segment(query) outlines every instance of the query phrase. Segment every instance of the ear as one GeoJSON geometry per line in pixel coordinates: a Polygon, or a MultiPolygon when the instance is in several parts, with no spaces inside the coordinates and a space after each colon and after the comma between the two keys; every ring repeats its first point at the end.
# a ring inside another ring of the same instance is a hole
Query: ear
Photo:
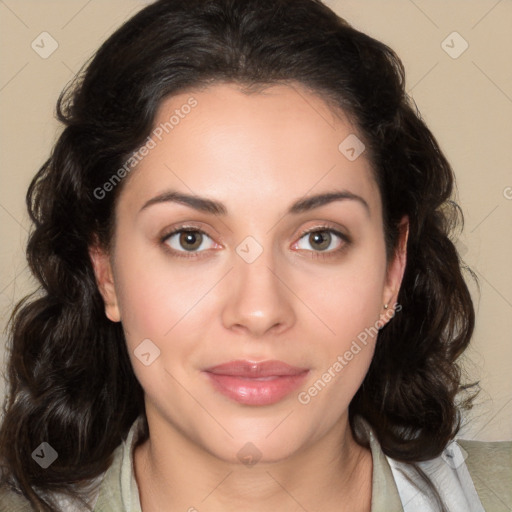
{"type": "Polygon", "coordinates": [[[396,249],[392,258],[388,263],[385,285],[382,298],[383,304],[389,305],[384,312],[385,321],[387,322],[393,315],[403,277],[405,271],[407,256],[407,243],[409,231],[409,220],[408,216],[404,216],[401,220],[399,226],[399,236],[396,249]]]}
{"type": "Polygon", "coordinates": [[[121,319],[115,287],[113,273],[111,264],[109,254],[97,244],[89,248],[89,252],[95,275],[98,288],[103,298],[105,305],[105,315],[113,322],[119,322],[121,319]]]}

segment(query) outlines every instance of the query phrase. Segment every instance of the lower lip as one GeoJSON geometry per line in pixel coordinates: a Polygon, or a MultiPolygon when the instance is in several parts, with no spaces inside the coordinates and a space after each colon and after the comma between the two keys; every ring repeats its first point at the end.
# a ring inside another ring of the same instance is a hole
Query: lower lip
{"type": "Polygon", "coordinates": [[[290,376],[277,376],[259,380],[254,378],[244,378],[237,376],[222,375],[205,372],[208,376],[215,389],[229,398],[239,403],[249,405],[270,405],[278,402],[289,394],[303,383],[309,370],[299,374],[290,376]]]}

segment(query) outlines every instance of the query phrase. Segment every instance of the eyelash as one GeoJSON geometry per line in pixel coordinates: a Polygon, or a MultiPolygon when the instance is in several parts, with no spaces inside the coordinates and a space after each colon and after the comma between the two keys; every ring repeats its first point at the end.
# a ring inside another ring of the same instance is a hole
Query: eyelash
{"type": "MultiPolygon", "coordinates": [[[[303,231],[300,235],[298,240],[302,239],[307,234],[319,232],[328,232],[335,235],[341,239],[344,243],[337,249],[325,252],[326,251],[308,251],[313,253],[311,258],[329,259],[338,256],[348,248],[352,242],[351,238],[345,234],[327,225],[322,225],[303,231]]],[[[189,259],[194,258],[201,258],[200,253],[207,251],[192,252],[186,253],[183,251],[177,251],[169,247],[169,246],[166,242],[174,235],[178,233],[184,232],[199,233],[208,237],[211,238],[206,232],[196,227],[183,225],[178,227],[167,233],[160,238],[160,243],[163,244],[165,250],[173,256],[189,259]]]]}

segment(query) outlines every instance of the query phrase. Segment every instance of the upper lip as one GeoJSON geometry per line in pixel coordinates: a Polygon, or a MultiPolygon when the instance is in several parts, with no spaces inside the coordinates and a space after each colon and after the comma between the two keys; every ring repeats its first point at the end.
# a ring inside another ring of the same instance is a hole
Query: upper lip
{"type": "Polygon", "coordinates": [[[229,362],[214,366],[206,369],[205,371],[214,374],[254,378],[274,376],[289,376],[298,375],[307,371],[307,368],[299,368],[278,360],[269,360],[260,362],[256,362],[245,360],[235,360],[229,362]]]}

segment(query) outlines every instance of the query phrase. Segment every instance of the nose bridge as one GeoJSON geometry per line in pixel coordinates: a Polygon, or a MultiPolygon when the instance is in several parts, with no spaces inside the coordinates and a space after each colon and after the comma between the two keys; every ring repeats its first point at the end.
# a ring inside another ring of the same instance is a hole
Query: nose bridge
{"type": "MultiPolygon", "coordinates": [[[[234,257],[234,268],[230,278],[228,297],[223,314],[223,320],[227,328],[235,325],[244,327],[255,335],[263,335],[268,329],[288,326],[292,323],[294,315],[289,293],[286,286],[282,283],[283,277],[279,276],[279,263],[274,250],[271,246],[265,246],[249,235],[236,248],[236,253],[234,257]]],[[[267,241],[272,238],[268,236],[267,241]]]]}

